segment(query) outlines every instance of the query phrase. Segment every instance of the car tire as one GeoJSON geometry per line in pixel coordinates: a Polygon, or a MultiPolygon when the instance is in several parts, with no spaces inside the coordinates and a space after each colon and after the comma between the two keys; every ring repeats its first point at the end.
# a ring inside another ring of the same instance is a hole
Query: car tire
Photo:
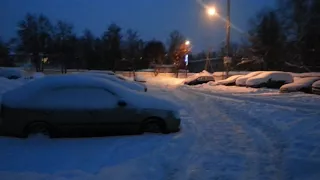
{"type": "Polygon", "coordinates": [[[29,124],[26,129],[25,132],[25,137],[30,137],[28,136],[33,135],[40,134],[48,137],[52,137],[52,131],[49,124],[48,124],[44,122],[35,122],[30,124],[29,124]]]}
{"type": "Polygon", "coordinates": [[[143,122],[141,130],[142,133],[166,133],[166,129],[165,124],[163,121],[163,120],[155,118],[151,118],[143,122]]]}

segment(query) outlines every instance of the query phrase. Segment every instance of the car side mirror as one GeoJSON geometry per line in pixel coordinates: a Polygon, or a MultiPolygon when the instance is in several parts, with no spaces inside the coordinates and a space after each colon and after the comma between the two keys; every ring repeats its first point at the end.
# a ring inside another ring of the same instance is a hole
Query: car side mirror
{"type": "Polygon", "coordinates": [[[125,107],[127,104],[125,101],[121,100],[118,101],[118,106],[123,107],[125,107]]]}

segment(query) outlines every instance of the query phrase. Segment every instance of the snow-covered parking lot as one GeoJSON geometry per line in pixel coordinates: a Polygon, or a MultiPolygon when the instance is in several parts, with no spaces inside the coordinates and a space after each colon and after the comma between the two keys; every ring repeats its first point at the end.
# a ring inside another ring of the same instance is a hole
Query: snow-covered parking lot
{"type": "Polygon", "coordinates": [[[238,179],[249,180],[260,180],[269,179],[316,180],[320,179],[320,96],[300,93],[282,94],[275,90],[247,88],[243,87],[210,86],[207,84],[190,87],[180,85],[181,80],[170,78],[155,78],[147,80],[149,93],[179,103],[182,120],[182,129],[179,133],[164,135],[153,135],[149,134],[134,136],[67,139],[47,139],[43,137],[35,137],[27,139],[21,139],[0,137],[0,180],[22,179],[41,180],[128,180],[207,180],[211,179],[228,180],[238,179]]]}

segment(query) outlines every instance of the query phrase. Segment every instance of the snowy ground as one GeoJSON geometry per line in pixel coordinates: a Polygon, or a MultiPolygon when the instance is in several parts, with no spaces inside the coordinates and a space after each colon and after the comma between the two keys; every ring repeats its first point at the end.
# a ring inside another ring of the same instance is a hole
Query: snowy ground
{"type": "Polygon", "coordinates": [[[165,135],[152,135],[75,139],[47,139],[40,137],[26,139],[0,138],[0,180],[22,179],[43,180],[63,180],[67,179],[78,180],[123,180],[127,179],[148,180],[207,180],[211,179],[228,180],[238,179],[248,180],[281,179],[304,180],[320,180],[320,96],[299,93],[281,94],[274,90],[204,85],[193,87],[180,86],[181,80],[169,78],[154,78],[149,80],[149,93],[177,102],[181,105],[181,110],[183,129],[180,133],[165,135]]]}

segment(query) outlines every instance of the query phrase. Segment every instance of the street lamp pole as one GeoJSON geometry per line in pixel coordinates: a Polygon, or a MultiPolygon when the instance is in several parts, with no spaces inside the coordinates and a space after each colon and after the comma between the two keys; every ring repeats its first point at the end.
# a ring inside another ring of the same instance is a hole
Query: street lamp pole
{"type": "Polygon", "coordinates": [[[187,79],[188,68],[188,64],[189,54],[188,56],[190,46],[190,42],[188,39],[186,42],[185,40],[185,45],[187,49],[187,53],[186,53],[184,61],[185,61],[185,75],[187,79]]]}
{"type": "Polygon", "coordinates": [[[227,0],[227,15],[226,30],[226,55],[229,56],[230,52],[229,53],[230,49],[230,29],[231,25],[230,20],[230,6],[231,8],[230,0],[227,0]]]}
{"type": "Polygon", "coordinates": [[[230,48],[230,29],[231,25],[230,18],[231,0],[227,0],[227,13],[226,30],[226,52],[225,61],[224,59],[225,63],[226,77],[227,78],[229,77],[230,65],[231,65],[230,48]]]}

